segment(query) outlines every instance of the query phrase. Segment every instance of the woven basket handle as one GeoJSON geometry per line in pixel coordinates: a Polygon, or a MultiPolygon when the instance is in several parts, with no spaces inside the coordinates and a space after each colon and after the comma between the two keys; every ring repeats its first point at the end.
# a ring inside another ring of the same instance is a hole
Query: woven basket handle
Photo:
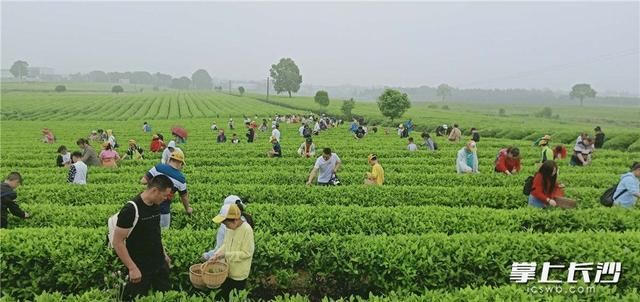
{"type": "Polygon", "coordinates": [[[223,259],[215,261],[216,262],[212,262],[208,260],[202,263],[201,265],[201,269],[204,271],[206,267],[209,263],[214,263],[218,262],[225,263],[226,265],[226,261],[223,257],[223,259]]]}

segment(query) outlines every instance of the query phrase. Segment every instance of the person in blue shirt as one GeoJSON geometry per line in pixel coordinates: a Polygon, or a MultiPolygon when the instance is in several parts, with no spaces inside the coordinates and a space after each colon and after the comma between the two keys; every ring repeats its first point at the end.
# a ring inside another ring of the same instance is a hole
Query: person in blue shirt
{"type": "Polygon", "coordinates": [[[268,157],[280,157],[282,156],[281,151],[281,147],[276,137],[271,137],[271,142],[273,145],[272,150],[268,151],[267,154],[268,157]]]}
{"type": "Polygon", "coordinates": [[[180,150],[172,152],[168,162],[165,164],[158,164],[149,170],[141,179],[141,183],[146,185],[150,181],[157,175],[167,175],[173,184],[173,187],[170,194],[164,202],[160,204],[160,225],[164,230],[170,226],[171,217],[170,204],[176,191],[178,192],[186,213],[191,216],[193,210],[190,205],[187,189],[187,185],[186,178],[180,170],[182,169],[185,163],[184,153],[180,150]]]}
{"type": "Polygon", "coordinates": [[[151,133],[152,129],[150,125],[146,122],[144,122],[143,125],[143,132],[146,133],[151,133]]]}
{"type": "Polygon", "coordinates": [[[406,128],[409,135],[413,130],[414,125],[413,124],[412,119],[408,119],[410,120],[407,120],[404,124],[405,130],[406,128]]]}
{"type": "Polygon", "coordinates": [[[630,172],[623,174],[619,183],[614,193],[615,200],[614,201],[614,205],[620,206],[624,208],[633,208],[637,201],[640,196],[640,162],[634,162],[630,169],[630,172]]]}
{"type": "Polygon", "coordinates": [[[358,128],[359,125],[356,119],[355,118],[351,124],[350,128],[350,132],[355,133],[358,128]]]}

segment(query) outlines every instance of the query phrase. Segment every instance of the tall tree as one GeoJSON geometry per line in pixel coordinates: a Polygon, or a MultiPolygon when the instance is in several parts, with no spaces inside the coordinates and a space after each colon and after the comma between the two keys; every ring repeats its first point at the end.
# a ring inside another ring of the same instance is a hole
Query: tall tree
{"type": "Polygon", "coordinates": [[[317,103],[321,106],[327,108],[330,102],[330,100],[328,94],[328,92],[323,90],[318,90],[320,91],[317,91],[314,97],[314,101],[317,103]]]}
{"type": "Polygon", "coordinates": [[[206,90],[211,90],[213,86],[212,79],[208,72],[207,71],[203,69],[198,69],[200,70],[195,71],[192,76],[192,82],[195,89],[206,90]]]}
{"type": "Polygon", "coordinates": [[[407,94],[393,89],[387,89],[378,97],[377,104],[382,115],[390,118],[393,123],[393,120],[402,116],[411,106],[409,99],[407,94]]]}
{"type": "Polygon", "coordinates": [[[277,64],[273,64],[270,70],[270,74],[274,82],[274,88],[278,94],[282,92],[288,92],[289,97],[291,98],[291,92],[296,92],[300,89],[300,85],[302,82],[302,77],[299,68],[291,58],[282,58],[277,64]]]}
{"type": "Polygon", "coordinates": [[[243,86],[239,86],[238,89],[239,93],[241,96],[244,95],[245,91],[245,88],[243,86]]]}
{"type": "Polygon", "coordinates": [[[595,98],[597,93],[594,89],[591,88],[590,84],[586,84],[582,83],[584,84],[575,84],[572,88],[572,92],[571,90],[570,96],[572,99],[576,98],[580,99],[580,106],[583,106],[583,99],[586,98],[595,98]]]}
{"type": "Polygon", "coordinates": [[[451,96],[451,87],[447,84],[443,84],[445,83],[441,84],[437,87],[437,95],[441,97],[442,101],[444,102],[446,97],[449,96],[451,96]]]}
{"type": "Polygon", "coordinates": [[[20,60],[16,61],[15,61],[10,69],[11,74],[15,77],[19,79],[21,79],[26,76],[28,75],[28,68],[29,64],[25,61],[20,60]]]}
{"type": "Polygon", "coordinates": [[[345,100],[342,105],[341,108],[342,113],[344,114],[347,120],[350,120],[352,117],[352,111],[355,106],[355,102],[353,98],[349,99],[351,100],[345,100]]]}

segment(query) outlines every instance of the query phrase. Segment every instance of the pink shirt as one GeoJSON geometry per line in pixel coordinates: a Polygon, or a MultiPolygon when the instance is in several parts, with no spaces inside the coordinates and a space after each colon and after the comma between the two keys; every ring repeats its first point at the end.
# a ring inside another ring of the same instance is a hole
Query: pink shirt
{"type": "Polygon", "coordinates": [[[120,157],[119,155],[116,151],[110,150],[102,150],[100,154],[100,158],[103,160],[112,159],[116,159],[117,161],[120,157]]]}

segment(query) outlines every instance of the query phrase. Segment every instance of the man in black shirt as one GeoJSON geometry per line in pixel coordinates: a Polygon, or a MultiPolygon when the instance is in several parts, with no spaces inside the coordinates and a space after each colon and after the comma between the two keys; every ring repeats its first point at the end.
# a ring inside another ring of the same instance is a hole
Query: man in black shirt
{"type": "Polygon", "coordinates": [[[21,175],[17,172],[11,172],[6,178],[4,182],[0,186],[0,205],[1,211],[0,224],[0,228],[8,228],[8,213],[9,211],[16,216],[24,219],[29,218],[29,214],[23,211],[15,201],[17,197],[17,193],[15,191],[16,188],[22,184],[22,179],[21,175]]]}
{"type": "Polygon", "coordinates": [[[354,134],[354,138],[359,139],[363,138],[365,136],[365,132],[362,126],[359,126],[357,130],[356,130],[354,134]]]}
{"type": "Polygon", "coordinates": [[[480,141],[480,135],[477,129],[475,128],[471,128],[472,140],[476,142],[476,143],[480,141]]]}
{"type": "Polygon", "coordinates": [[[602,131],[601,127],[599,126],[598,126],[594,129],[596,133],[595,136],[595,141],[594,146],[597,150],[598,149],[602,148],[603,145],[605,140],[605,135],[602,131]]]}
{"type": "Polygon", "coordinates": [[[255,135],[255,129],[249,124],[251,123],[246,123],[247,129],[248,129],[246,135],[248,144],[249,143],[253,143],[255,135]]]}
{"type": "Polygon", "coordinates": [[[169,267],[171,260],[164,249],[161,239],[160,218],[160,204],[167,199],[173,187],[171,179],[164,175],[157,175],[148,182],[146,190],[134,198],[135,208],[131,203],[127,203],[119,213],[114,235],[113,244],[116,253],[128,270],[129,281],[124,289],[123,298],[128,301],[138,296],[143,296],[148,294],[150,288],[159,291],[166,291],[170,290],[169,277],[169,267]],[[136,224],[133,224],[137,213],[138,217],[136,224]]]}

